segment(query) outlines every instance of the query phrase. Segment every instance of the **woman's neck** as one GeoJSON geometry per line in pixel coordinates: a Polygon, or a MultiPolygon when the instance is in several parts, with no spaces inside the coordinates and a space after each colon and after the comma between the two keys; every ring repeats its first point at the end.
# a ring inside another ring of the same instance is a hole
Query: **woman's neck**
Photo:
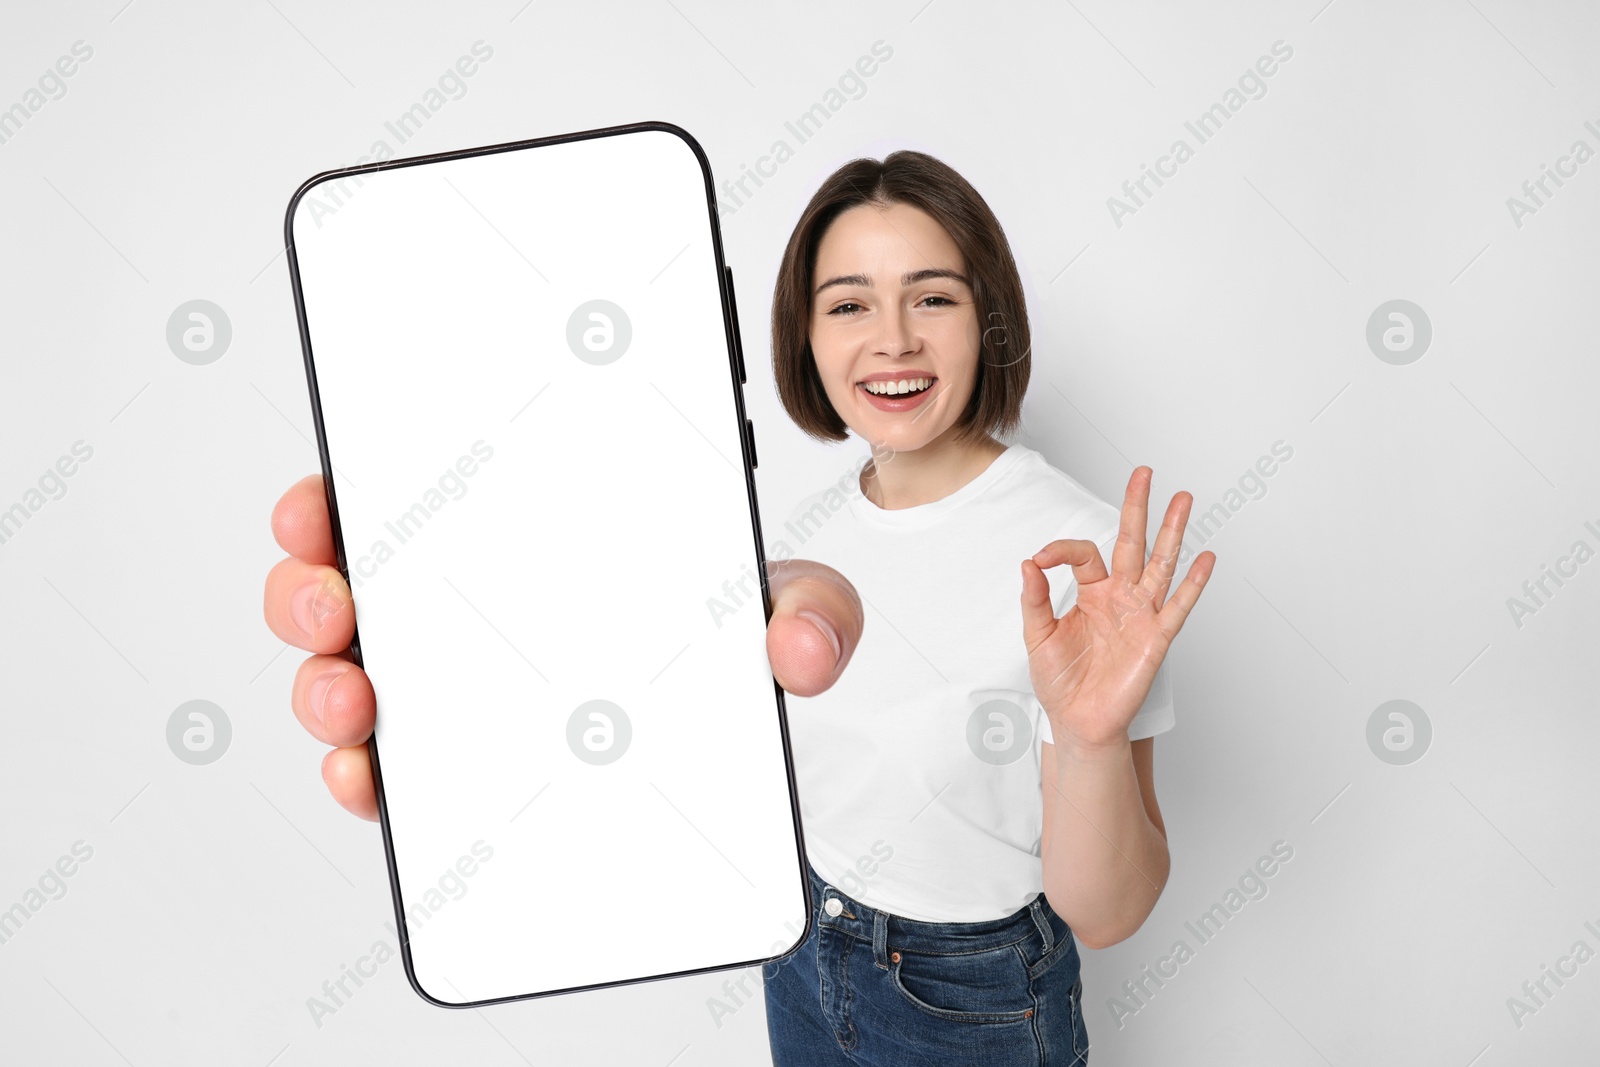
{"type": "Polygon", "coordinates": [[[976,441],[960,444],[949,441],[935,441],[909,452],[879,451],[861,472],[860,485],[866,498],[883,510],[898,510],[927,504],[948,496],[978,477],[1008,447],[986,434],[976,441]]]}

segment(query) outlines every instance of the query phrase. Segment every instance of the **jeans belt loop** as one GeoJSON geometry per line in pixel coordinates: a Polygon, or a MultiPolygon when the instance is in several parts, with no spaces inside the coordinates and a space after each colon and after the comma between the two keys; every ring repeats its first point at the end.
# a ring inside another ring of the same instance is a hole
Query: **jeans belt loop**
{"type": "Polygon", "coordinates": [[[1029,912],[1042,937],[1044,952],[1048,953],[1053,947],[1055,938],[1052,930],[1045,916],[1039,900],[1035,899],[1030,905],[1029,912]]]}
{"type": "Polygon", "coordinates": [[[879,908],[874,910],[873,931],[873,955],[875,964],[880,968],[888,969],[887,944],[888,914],[879,908]]]}

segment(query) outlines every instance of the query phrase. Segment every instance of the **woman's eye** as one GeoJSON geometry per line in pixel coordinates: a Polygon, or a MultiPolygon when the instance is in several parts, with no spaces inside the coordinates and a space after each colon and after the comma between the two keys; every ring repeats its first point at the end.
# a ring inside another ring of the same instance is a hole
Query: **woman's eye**
{"type": "MultiPolygon", "coordinates": [[[[827,314],[848,317],[853,316],[861,310],[861,305],[854,302],[845,302],[828,311],[827,314]]],[[[955,306],[956,302],[946,297],[935,295],[928,295],[918,302],[930,306],[955,306]]]]}

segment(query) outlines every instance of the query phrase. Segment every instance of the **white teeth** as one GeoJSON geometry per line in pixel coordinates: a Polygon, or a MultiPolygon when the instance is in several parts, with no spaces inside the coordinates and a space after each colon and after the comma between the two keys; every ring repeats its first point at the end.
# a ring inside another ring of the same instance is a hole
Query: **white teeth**
{"type": "Polygon", "coordinates": [[[872,381],[863,383],[867,391],[880,395],[893,395],[921,390],[930,386],[932,378],[917,378],[894,381],[872,381]]]}

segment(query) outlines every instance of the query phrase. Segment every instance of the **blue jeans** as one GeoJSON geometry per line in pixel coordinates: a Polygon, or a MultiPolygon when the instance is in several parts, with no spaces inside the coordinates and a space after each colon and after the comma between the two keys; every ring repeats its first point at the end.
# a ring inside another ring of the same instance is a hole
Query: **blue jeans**
{"type": "Polygon", "coordinates": [[[775,1067],[1080,1067],[1087,1064],[1088,1038],[1081,1011],[1080,958],[1071,930],[1040,894],[1031,904],[1004,918],[971,923],[915,921],[868,907],[823,881],[807,863],[816,918],[811,935],[793,952],[762,967],[770,1046],[775,1067]]]}

